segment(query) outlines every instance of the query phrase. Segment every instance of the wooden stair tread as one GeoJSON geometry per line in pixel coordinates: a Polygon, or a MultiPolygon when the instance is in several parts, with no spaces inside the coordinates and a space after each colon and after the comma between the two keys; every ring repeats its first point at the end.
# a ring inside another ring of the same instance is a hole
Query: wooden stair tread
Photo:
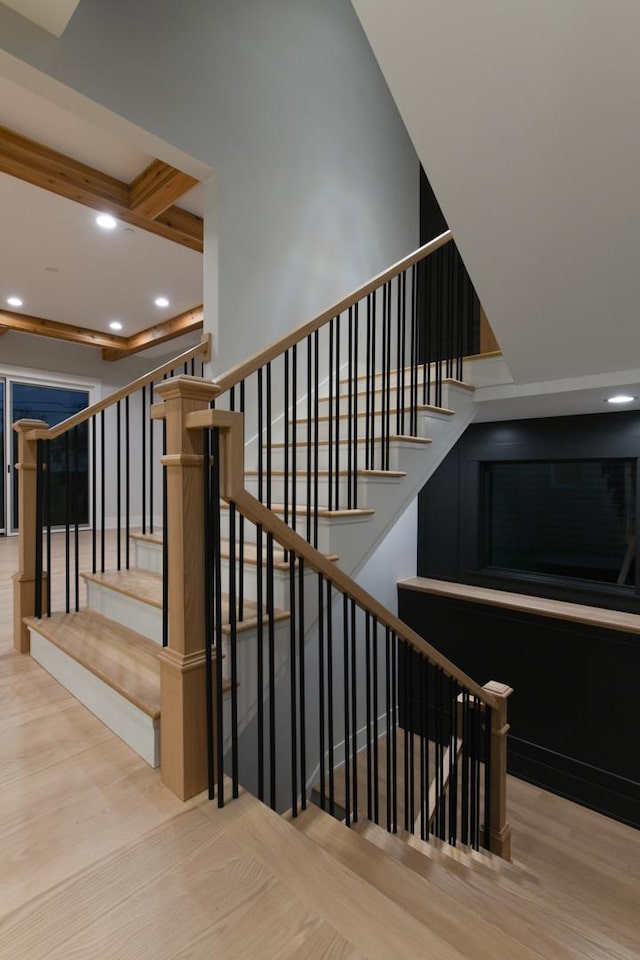
{"type": "MultiPolygon", "coordinates": [[[[131,570],[111,571],[96,574],[90,573],[81,574],[85,579],[115,590],[131,598],[161,609],[163,605],[162,595],[163,581],[162,575],[144,570],[132,569],[131,570]]],[[[257,605],[253,600],[243,599],[243,618],[237,620],[236,629],[239,633],[254,629],[257,624],[257,605]]],[[[222,594],[222,605],[223,633],[230,633],[228,595],[222,594]]],[[[274,620],[278,622],[289,619],[290,614],[286,609],[274,608],[274,620]]],[[[265,613],[262,619],[264,624],[268,623],[268,617],[265,613]]]]}
{"type": "Polygon", "coordinates": [[[116,591],[129,597],[149,604],[158,608],[162,608],[163,602],[163,579],[161,574],[137,568],[131,568],[127,570],[101,572],[95,573],[84,572],[80,574],[85,581],[95,583],[116,591]]]}
{"type": "Polygon", "coordinates": [[[153,719],[160,717],[160,667],[158,655],[162,648],[152,640],[97,613],[87,610],[69,613],[55,613],[42,619],[28,618],[25,623],[124,697],[153,719]]]}
{"type": "MultiPolygon", "coordinates": [[[[432,443],[431,438],[419,437],[408,435],[394,434],[389,437],[389,442],[414,443],[420,445],[424,445],[432,443]]],[[[294,446],[306,449],[309,444],[315,445],[315,441],[298,440],[294,443],[290,442],[273,442],[269,445],[271,449],[282,449],[294,446]]],[[[337,444],[340,446],[353,445],[356,443],[360,445],[364,445],[368,442],[364,436],[359,436],[351,441],[345,437],[341,437],[337,444]]],[[[320,447],[329,446],[329,439],[319,439],[316,444],[320,447]]],[[[335,448],[336,442],[335,438],[331,441],[331,445],[335,448]]],[[[269,449],[268,444],[264,444],[262,449],[269,449]]]]}
{"type": "MultiPolygon", "coordinates": [[[[413,413],[429,413],[447,416],[452,416],[456,413],[454,409],[428,404],[418,404],[409,408],[408,406],[404,411],[395,407],[383,410],[374,410],[367,412],[364,410],[359,410],[355,413],[358,419],[364,419],[372,417],[379,418],[384,416],[393,417],[404,414],[405,418],[409,419],[413,413]]],[[[311,422],[332,422],[336,420],[348,421],[353,417],[353,413],[335,413],[330,417],[324,414],[320,415],[311,422]]],[[[307,417],[296,418],[293,422],[295,425],[302,424],[306,425],[310,422],[307,417]]],[[[318,398],[320,403],[321,398],[318,398]]]]}
{"type": "MultiPolygon", "coordinates": [[[[365,478],[389,478],[400,479],[406,477],[406,471],[398,470],[366,469],[359,469],[354,472],[356,476],[365,478]]],[[[322,478],[340,476],[338,477],[349,476],[350,472],[346,470],[332,471],[330,474],[328,470],[318,470],[313,472],[312,476],[317,476],[322,478]]],[[[304,477],[310,476],[306,470],[297,470],[294,475],[292,471],[287,472],[289,476],[304,477]]],[[[245,470],[244,477],[256,477],[260,476],[259,470],[245,470]]],[[[284,470],[271,470],[269,474],[273,477],[281,477],[287,475],[284,470]]]]}
{"type": "Polygon", "coordinates": [[[368,841],[312,804],[290,821],[292,825],[324,850],[414,917],[422,922],[434,933],[464,956],[480,960],[494,960],[498,957],[513,960],[539,960],[540,955],[463,903],[451,893],[430,882],[428,877],[406,870],[404,866],[368,841]]]}
{"type": "MultiPolygon", "coordinates": [[[[330,510],[327,508],[320,508],[315,512],[319,518],[329,519],[348,516],[359,517],[374,515],[376,511],[372,508],[344,508],[336,510],[330,510]]],[[[307,506],[298,504],[294,507],[296,516],[307,517],[307,506]]],[[[285,509],[283,504],[272,504],[270,508],[273,513],[280,514],[284,514],[285,509]]],[[[294,510],[290,504],[288,508],[289,517],[293,514],[294,510]]],[[[228,504],[221,503],[221,509],[228,509],[228,504]]]]}

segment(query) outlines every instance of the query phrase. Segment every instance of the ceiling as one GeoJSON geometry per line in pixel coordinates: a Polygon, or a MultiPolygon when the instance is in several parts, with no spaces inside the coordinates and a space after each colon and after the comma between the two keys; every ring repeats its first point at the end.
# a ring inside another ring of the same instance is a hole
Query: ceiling
{"type": "Polygon", "coordinates": [[[57,37],[61,36],[70,19],[78,5],[79,0],[3,0],[4,4],[57,37]]]}
{"type": "Polygon", "coordinates": [[[509,372],[502,382],[475,393],[486,418],[603,412],[605,395],[618,386],[640,399],[640,269],[640,192],[637,187],[640,152],[638,112],[640,5],[623,1],[604,4],[599,0],[539,0],[535,3],[507,3],[503,0],[448,0],[444,3],[405,0],[351,0],[370,43],[448,223],[501,348],[509,372]]]}
{"type": "MultiPolygon", "coordinates": [[[[119,320],[123,328],[115,336],[127,338],[200,306],[203,301],[203,254],[127,222],[118,221],[115,229],[106,232],[96,225],[97,210],[5,173],[0,173],[0,205],[3,229],[0,233],[0,309],[103,333],[113,336],[108,323],[119,320]],[[153,303],[156,296],[168,297],[169,307],[159,308],[153,303]],[[6,304],[9,296],[18,296],[24,303],[20,308],[6,304]]],[[[155,159],[116,134],[103,129],[7,79],[0,78],[0,126],[129,184],[155,159]]],[[[199,217],[203,217],[204,185],[199,183],[179,198],[176,205],[199,217]]],[[[176,341],[175,354],[197,338],[192,333],[176,341]]],[[[150,356],[168,351],[166,344],[145,351],[150,356]]],[[[21,336],[12,330],[5,336],[21,336]]]]}

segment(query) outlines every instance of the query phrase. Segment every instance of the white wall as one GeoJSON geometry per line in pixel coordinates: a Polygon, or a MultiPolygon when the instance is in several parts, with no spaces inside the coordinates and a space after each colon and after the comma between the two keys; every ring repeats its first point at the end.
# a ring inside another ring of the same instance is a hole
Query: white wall
{"type": "MultiPolygon", "coordinates": [[[[83,0],[60,41],[52,39],[6,8],[0,6],[0,37],[5,50],[211,166],[216,172],[217,201],[206,200],[207,208],[218,206],[219,320],[215,317],[214,282],[205,265],[205,311],[207,328],[216,332],[214,369],[221,371],[322,310],[418,244],[418,160],[349,0],[190,0],[190,4],[170,0],[83,0]]],[[[214,256],[208,224],[205,258],[214,256]]]]}

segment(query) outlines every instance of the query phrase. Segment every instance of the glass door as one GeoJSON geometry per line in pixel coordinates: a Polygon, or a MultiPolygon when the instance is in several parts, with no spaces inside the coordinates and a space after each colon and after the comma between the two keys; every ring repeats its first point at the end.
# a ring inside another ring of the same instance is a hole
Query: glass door
{"type": "MultiPolygon", "coordinates": [[[[8,469],[9,485],[5,511],[9,532],[16,532],[18,528],[18,489],[16,465],[18,457],[18,435],[11,428],[11,424],[20,419],[40,419],[52,427],[88,406],[90,399],[89,390],[6,379],[8,399],[5,432],[11,435],[9,464],[8,469]]],[[[49,457],[51,500],[50,505],[50,519],[52,526],[64,525],[67,521],[87,524],[89,517],[89,464],[88,431],[85,423],[78,431],[72,444],[63,436],[51,442],[49,457]],[[65,479],[70,470],[73,477],[73,492],[68,489],[65,479]],[[69,503],[71,491],[73,495],[73,504],[69,503]]]]}
{"type": "Polygon", "coordinates": [[[4,379],[0,379],[0,535],[6,533],[6,526],[5,507],[6,497],[5,493],[7,484],[7,471],[5,465],[5,385],[4,379]]]}

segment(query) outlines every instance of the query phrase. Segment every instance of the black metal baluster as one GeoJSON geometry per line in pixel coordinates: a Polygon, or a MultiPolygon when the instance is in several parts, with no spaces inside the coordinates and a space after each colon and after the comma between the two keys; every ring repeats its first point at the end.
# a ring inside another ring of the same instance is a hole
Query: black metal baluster
{"type": "Polygon", "coordinates": [[[65,475],[65,607],[66,613],[70,613],[70,524],[71,502],[70,465],[70,441],[68,430],[64,435],[64,453],[65,475]]]}
{"type": "Polygon", "coordinates": [[[319,503],[319,396],[319,335],[317,329],[314,334],[314,509],[313,532],[313,546],[317,549],[318,545],[319,503]]]}
{"type": "Polygon", "coordinates": [[[461,799],[461,841],[464,845],[468,845],[469,839],[469,696],[468,691],[464,688],[462,696],[462,735],[463,739],[462,748],[462,776],[461,799]]]}
{"type": "Polygon", "coordinates": [[[352,363],[353,365],[353,314],[352,307],[348,308],[347,337],[347,387],[348,391],[347,398],[347,465],[346,476],[347,498],[347,508],[351,510],[353,502],[353,487],[354,483],[353,460],[353,438],[354,404],[355,400],[352,363]]]}
{"type": "Polygon", "coordinates": [[[296,428],[298,398],[297,393],[297,343],[292,346],[292,400],[293,404],[292,417],[292,436],[290,441],[288,437],[285,437],[285,444],[291,443],[291,457],[292,461],[291,468],[292,475],[291,492],[292,513],[291,522],[292,529],[296,531],[297,511],[297,490],[296,486],[297,478],[297,426],[296,428]]]}
{"type": "Polygon", "coordinates": [[[272,400],[271,377],[271,363],[266,363],[266,505],[270,510],[272,507],[272,400]]]}
{"type": "MultiPolygon", "coordinates": [[[[340,314],[334,319],[336,320],[335,341],[335,364],[336,386],[336,407],[335,430],[335,448],[334,481],[334,502],[333,509],[337,511],[340,507],[339,482],[340,464],[341,460],[340,453],[340,415],[342,391],[340,385],[340,338],[341,334],[340,323],[340,314]]],[[[332,483],[332,477],[329,477],[329,482],[332,483]]]]}
{"type": "Polygon", "coordinates": [[[398,784],[397,763],[397,694],[398,690],[397,679],[397,655],[398,639],[396,634],[392,632],[392,759],[393,757],[392,782],[393,812],[393,832],[396,833],[398,828],[398,799],[397,788],[398,784]]]}
{"type": "Polygon", "coordinates": [[[51,467],[51,444],[49,441],[44,448],[44,456],[45,460],[44,465],[45,473],[44,477],[45,489],[45,508],[47,536],[46,539],[46,568],[47,572],[46,583],[46,612],[47,618],[51,616],[52,567],[51,551],[52,543],[51,531],[52,519],[52,490],[51,467]]]}
{"type": "MultiPolygon", "coordinates": [[[[245,519],[243,514],[239,514],[238,525],[239,551],[239,573],[238,596],[238,618],[241,622],[244,618],[245,600],[245,538],[244,533],[245,519]]],[[[240,410],[244,418],[245,408],[245,382],[243,379],[240,384],[240,410]]],[[[243,431],[244,429],[244,419],[243,421],[243,431]]]]}
{"type": "Polygon", "coordinates": [[[77,613],[80,608],[80,581],[79,538],[79,493],[78,432],[81,427],[77,426],[72,430],[73,438],[73,459],[74,463],[73,480],[73,501],[74,523],[74,577],[75,609],[77,613]]]}
{"type": "Polygon", "coordinates": [[[264,802],[264,659],[263,601],[263,530],[261,525],[256,525],[256,546],[257,568],[256,592],[257,642],[257,673],[258,695],[257,722],[258,750],[258,795],[260,800],[264,802]]]}
{"type": "Polygon", "coordinates": [[[372,650],[373,670],[373,736],[374,742],[373,765],[374,795],[374,822],[379,825],[379,741],[378,718],[378,625],[377,618],[374,617],[373,622],[372,650]]]}
{"type": "Polygon", "coordinates": [[[411,314],[410,337],[410,398],[409,403],[410,415],[409,435],[417,436],[417,412],[418,386],[418,350],[417,321],[418,317],[417,310],[417,266],[415,263],[411,269],[411,314]]]}
{"type": "Polygon", "coordinates": [[[385,438],[384,461],[384,469],[388,470],[390,463],[391,410],[392,395],[391,380],[391,373],[392,359],[391,352],[392,330],[392,293],[391,280],[386,283],[387,301],[386,332],[386,348],[387,352],[386,363],[386,376],[385,393],[386,397],[385,408],[385,438]]]}
{"type": "Polygon", "coordinates": [[[320,806],[323,811],[326,807],[325,756],[325,689],[324,656],[324,583],[323,576],[319,572],[318,577],[318,689],[319,715],[319,744],[320,786],[320,806]]]}
{"type": "MultiPolygon", "coordinates": [[[[129,413],[130,411],[129,398],[128,394],[125,399],[125,513],[126,517],[125,540],[125,563],[126,569],[130,569],[130,426],[129,413]]],[[[166,494],[164,490],[163,495],[163,507],[166,494]]],[[[163,456],[166,452],[163,444],[163,456]]],[[[164,478],[164,466],[162,469],[164,478]]]]}
{"type": "Polygon", "coordinates": [[[326,608],[327,630],[327,683],[328,699],[327,708],[328,716],[329,792],[329,812],[333,817],[335,814],[335,793],[334,770],[334,719],[333,696],[333,618],[331,593],[332,589],[331,582],[327,580],[326,585],[327,604],[326,608]]]}
{"type": "Polygon", "coordinates": [[[365,470],[373,469],[373,464],[370,450],[371,432],[370,416],[371,410],[371,402],[375,403],[375,393],[372,394],[371,346],[371,302],[372,294],[367,294],[366,340],[365,355],[366,359],[365,370],[365,470]]]}
{"type": "MultiPolygon", "coordinates": [[[[284,522],[289,525],[289,351],[285,350],[283,359],[284,367],[284,475],[283,479],[284,493],[284,522]]],[[[285,551],[285,563],[287,559],[287,551],[285,551]]]]}
{"type": "Polygon", "coordinates": [[[429,726],[428,703],[429,661],[420,655],[418,662],[419,666],[417,671],[418,687],[418,699],[417,722],[421,729],[420,738],[420,837],[422,841],[428,840],[428,808],[429,786],[429,774],[428,765],[429,761],[428,738],[429,726]]]}
{"type": "Polygon", "coordinates": [[[274,543],[272,534],[267,532],[267,606],[268,628],[268,672],[269,694],[269,739],[270,761],[270,804],[272,809],[276,810],[276,727],[275,704],[275,618],[274,595],[274,543]]]}
{"type": "MultiPolygon", "coordinates": [[[[377,333],[376,326],[376,310],[377,296],[375,291],[371,296],[371,393],[370,416],[371,420],[370,427],[370,441],[371,449],[369,465],[369,469],[375,469],[375,449],[376,431],[375,427],[376,415],[376,395],[377,391],[376,386],[377,382],[376,359],[376,339],[377,333]]],[[[382,399],[381,401],[381,411],[382,409],[382,399]]],[[[382,391],[380,395],[382,398],[382,391]]]]}
{"type": "Polygon", "coordinates": [[[92,540],[92,571],[94,575],[97,570],[97,464],[97,440],[96,436],[97,420],[95,414],[91,419],[91,482],[92,540]]]}
{"type": "Polygon", "coordinates": [[[149,422],[149,533],[153,535],[154,527],[154,454],[154,422],[151,416],[151,408],[153,397],[153,381],[149,385],[149,413],[150,417],[149,422]]]}
{"type": "Polygon", "coordinates": [[[117,400],[115,412],[116,418],[116,517],[116,560],[117,570],[121,571],[121,445],[121,401],[117,400]]]}
{"type": "Polygon", "coordinates": [[[306,462],[307,470],[306,493],[306,539],[311,544],[311,506],[312,484],[312,446],[311,442],[312,430],[312,398],[311,394],[312,374],[312,339],[310,334],[307,339],[307,420],[305,432],[306,436],[306,462]]]}
{"type": "Polygon", "coordinates": [[[306,687],[305,674],[304,621],[305,614],[304,605],[304,558],[298,557],[298,583],[299,595],[298,606],[299,626],[298,630],[299,644],[299,718],[300,740],[300,768],[301,802],[302,810],[306,809],[307,804],[306,795],[306,700],[305,693],[306,687]]]}
{"type": "Polygon", "coordinates": [[[390,630],[387,626],[385,629],[385,683],[386,705],[386,797],[387,831],[392,833],[392,790],[391,785],[392,767],[391,763],[392,749],[391,739],[393,734],[392,725],[391,684],[391,659],[390,636],[390,630]]]}
{"type": "Polygon", "coordinates": [[[365,668],[366,690],[366,754],[367,798],[367,816],[368,820],[373,820],[373,805],[372,801],[373,795],[372,768],[372,712],[371,699],[372,695],[371,672],[372,667],[371,658],[371,615],[365,611],[365,668]]]}
{"type": "Polygon", "coordinates": [[[297,702],[296,651],[296,581],[295,574],[296,560],[294,552],[289,550],[289,586],[290,606],[289,610],[290,618],[290,716],[291,738],[291,804],[292,816],[296,817],[298,813],[297,788],[297,779],[298,775],[297,764],[297,702]]]}
{"type": "Polygon", "coordinates": [[[358,819],[358,752],[357,735],[358,731],[357,722],[357,663],[356,656],[357,652],[356,639],[356,609],[355,600],[350,600],[351,620],[351,722],[353,743],[352,752],[352,783],[353,819],[356,823],[358,819]]]}
{"type": "Polygon", "coordinates": [[[146,421],[147,417],[146,410],[146,399],[147,393],[146,386],[143,386],[141,392],[142,417],[141,428],[141,452],[142,460],[141,464],[142,482],[142,531],[143,535],[147,533],[146,514],[146,485],[147,487],[146,473],[147,455],[146,451],[147,447],[146,438],[146,421]]]}
{"type": "Polygon", "coordinates": [[[458,689],[457,684],[453,677],[449,677],[449,686],[450,721],[449,738],[450,742],[449,751],[449,768],[448,772],[449,782],[449,820],[448,843],[455,846],[457,837],[457,718],[457,697],[458,689]]]}
{"type": "Polygon", "coordinates": [[[345,797],[346,825],[351,826],[351,782],[350,759],[350,715],[349,692],[349,632],[348,599],[347,595],[343,593],[343,677],[344,691],[343,698],[344,720],[344,767],[345,797]]]}
{"type": "Polygon", "coordinates": [[[354,509],[358,509],[358,450],[359,436],[358,423],[359,419],[358,398],[358,337],[359,315],[359,305],[357,302],[354,307],[354,322],[353,337],[354,341],[353,350],[353,362],[354,366],[353,375],[354,391],[353,414],[353,490],[352,505],[354,509]]]}
{"type": "Polygon", "coordinates": [[[264,503],[263,492],[263,368],[259,368],[257,372],[257,394],[258,416],[258,498],[260,502],[264,503]]]}
{"type": "MultiPolygon", "coordinates": [[[[238,797],[238,701],[237,694],[238,686],[237,663],[237,603],[236,580],[236,508],[235,503],[229,501],[228,520],[229,557],[228,565],[229,587],[228,605],[229,617],[229,643],[231,683],[231,749],[232,771],[232,790],[234,799],[238,797]]],[[[217,549],[221,552],[221,543],[217,549]]],[[[219,466],[215,468],[219,471],[219,466]]]]}
{"type": "MultiPolygon", "coordinates": [[[[168,550],[168,512],[167,489],[167,467],[163,463],[162,470],[163,504],[162,565],[163,563],[162,618],[162,647],[168,646],[169,637],[168,624],[169,575],[168,550]]],[[[205,468],[208,468],[208,460],[210,453],[209,433],[205,432],[206,441],[204,454],[205,468]]],[[[166,419],[162,419],[162,447],[163,457],[166,456],[166,419]]],[[[211,632],[213,621],[212,619],[207,635],[206,644],[210,645],[211,632]]]]}
{"type": "MultiPolygon", "coordinates": [[[[334,348],[334,319],[329,320],[328,350],[329,354],[328,361],[329,372],[328,377],[329,392],[328,397],[328,421],[327,444],[327,475],[328,497],[328,510],[332,511],[334,494],[333,487],[333,426],[334,404],[334,366],[333,362],[334,348]]],[[[339,416],[340,402],[339,385],[336,377],[336,390],[335,401],[336,409],[339,416]]]]}
{"type": "Polygon", "coordinates": [[[101,512],[101,572],[105,573],[105,519],[106,497],[105,474],[105,410],[100,411],[101,427],[100,433],[101,443],[101,488],[100,492],[101,512]]]}

